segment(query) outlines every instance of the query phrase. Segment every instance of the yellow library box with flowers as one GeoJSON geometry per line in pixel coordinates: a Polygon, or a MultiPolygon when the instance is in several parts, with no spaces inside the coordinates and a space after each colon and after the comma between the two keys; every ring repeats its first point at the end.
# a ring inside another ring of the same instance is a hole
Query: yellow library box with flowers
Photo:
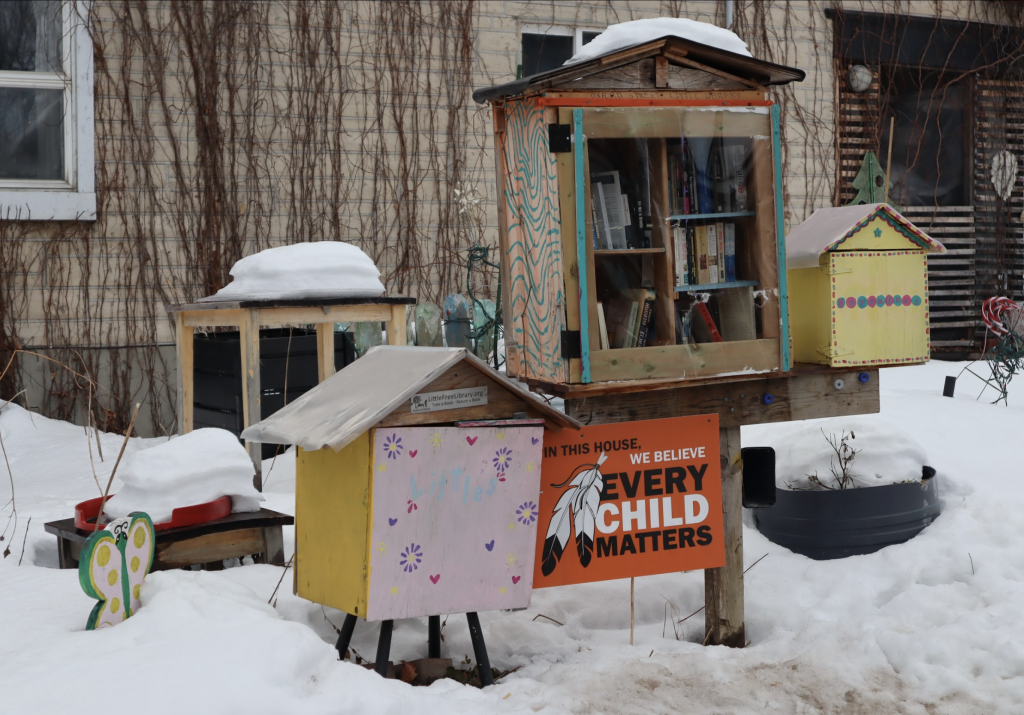
{"type": "Polygon", "coordinates": [[[794,362],[823,364],[832,367],[897,365],[927,362],[930,352],[927,254],[946,252],[944,246],[921,231],[890,205],[880,203],[820,209],[786,236],[790,320],[794,362]]]}

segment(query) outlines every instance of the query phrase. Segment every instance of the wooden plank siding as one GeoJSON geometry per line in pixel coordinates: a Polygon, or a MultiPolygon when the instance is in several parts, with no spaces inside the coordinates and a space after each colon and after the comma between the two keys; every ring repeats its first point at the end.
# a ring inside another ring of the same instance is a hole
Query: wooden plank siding
{"type": "Polygon", "coordinates": [[[561,358],[561,334],[565,327],[565,294],[561,237],[557,158],[548,149],[548,131],[543,108],[532,98],[507,103],[504,107],[505,120],[501,143],[503,171],[502,201],[506,235],[509,296],[508,305],[510,313],[506,319],[506,341],[513,345],[519,359],[518,376],[564,383],[568,376],[568,361],[561,358]]]}
{"type": "Polygon", "coordinates": [[[936,352],[962,352],[973,345],[973,333],[979,322],[977,293],[976,244],[973,207],[969,206],[949,207],[904,207],[901,212],[923,231],[943,244],[948,249],[946,254],[931,254],[927,255],[928,269],[929,316],[932,349],[936,352]]]}

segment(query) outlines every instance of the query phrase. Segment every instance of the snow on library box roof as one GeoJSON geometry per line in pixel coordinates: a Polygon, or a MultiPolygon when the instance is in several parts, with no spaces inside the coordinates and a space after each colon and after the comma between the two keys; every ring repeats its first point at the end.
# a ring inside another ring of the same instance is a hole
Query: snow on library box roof
{"type": "Polygon", "coordinates": [[[295,244],[268,249],[238,260],[230,271],[233,281],[212,296],[202,298],[199,302],[214,302],[246,300],[341,298],[378,298],[386,291],[380,280],[380,273],[371,259],[359,247],[339,241],[322,241],[295,244]]]}
{"type": "Polygon", "coordinates": [[[890,205],[881,203],[818,209],[806,220],[786,235],[786,264],[789,269],[818,267],[821,254],[838,248],[844,241],[862,228],[875,216],[881,214],[887,217],[897,230],[911,242],[928,253],[943,253],[947,251],[943,245],[924,233],[890,205]]]}
{"type": "Polygon", "coordinates": [[[764,86],[786,84],[804,79],[806,73],[799,69],[776,64],[752,57],[745,43],[732,32],[709,24],[681,18],[656,18],[627,22],[610,26],[561,67],[491,87],[477,89],[473,94],[473,100],[480,104],[533,91],[541,91],[556,85],[566,85],[572,81],[659,54],[664,54],[671,63],[690,62],[691,67],[704,65],[764,86]]]}
{"type": "Polygon", "coordinates": [[[246,440],[276,444],[294,444],[307,450],[316,450],[326,447],[339,451],[459,362],[464,361],[519,397],[546,421],[546,426],[581,428],[576,420],[555,409],[490,367],[464,348],[440,348],[401,346],[377,346],[355,361],[271,416],[243,431],[242,436],[246,440]]]}
{"type": "Polygon", "coordinates": [[[632,21],[611,25],[566,62],[565,66],[573,65],[623,49],[639,45],[669,36],[675,37],[752,58],[745,42],[734,33],[724,28],[706,23],[683,18],[653,18],[632,21]]]}

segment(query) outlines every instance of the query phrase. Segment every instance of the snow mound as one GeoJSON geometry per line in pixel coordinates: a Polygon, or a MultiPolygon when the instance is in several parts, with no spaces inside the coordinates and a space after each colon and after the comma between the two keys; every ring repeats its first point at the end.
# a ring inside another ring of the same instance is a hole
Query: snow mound
{"type": "Polygon", "coordinates": [[[731,31],[710,24],[682,18],[654,18],[633,21],[612,25],[586,45],[576,54],[563,64],[567,66],[586,61],[615,51],[661,38],[669,35],[748,57],[752,56],[747,48],[747,44],[731,31]]]}
{"type": "Polygon", "coordinates": [[[159,445],[135,453],[124,459],[117,475],[126,485],[107,502],[104,511],[107,515],[118,517],[137,511],[147,512],[155,523],[170,520],[173,509],[209,502],[224,496],[232,496],[233,512],[257,511],[263,498],[253,485],[254,468],[249,456],[233,434],[223,429],[205,428],[172,439],[159,445]]]}
{"type": "Polygon", "coordinates": [[[853,435],[846,444],[858,451],[850,466],[854,484],[858,487],[878,486],[921,480],[923,466],[929,464],[925,450],[909,435],[894,424],[875,417],[841,417],[815,421],[811,423],[798,422],[773,425],[761,435],[758,442],[774,447],[776,451],[776,482],[779,489],[815,489],[820,488],[810,482],[808,475],[817,474],[819,481],[828,486],[835,486],[830,466],[839,467],[839,459],[826,439],[834,436],[838,445],[844,431],[853,435]]]}
{"type": "Polygon", "coordinates": [[[230,272],[234,280],[215,294],[202,301],[322,298],[374,298],[382,295],[386,289],[380,280],[380,273],[371,259],[359,247],[339,241],[300,243],[268,249],[242,259],[235,263],[230,272]]]}

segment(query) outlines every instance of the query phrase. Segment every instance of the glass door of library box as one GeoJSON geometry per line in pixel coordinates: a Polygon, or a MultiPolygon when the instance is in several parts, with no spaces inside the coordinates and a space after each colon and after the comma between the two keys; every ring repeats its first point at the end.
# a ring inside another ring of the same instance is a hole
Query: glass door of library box
{"type": "Polygon", "coordinates": [[[700,374],[728,373],[744,352],[768,356],[772,346],[748,344],[768,340],[774,342],[776,370],[780,335],[779,274],[771,108],[767,107],[685,107],[660,108],[591,108],[564,111],[561,121],[571,120],[582,135],[582,163],[577,155],[575,178],[585,222],[585,277],[581,275],[581,319],[585,313],[591,361],[596,367],[628,356],[617,351],[669,347],[658,373],[666,376],[687,367],[687,357],[702,351],[700,374]],[[706,358],[731,353],[732,358],[709,366],[706,358]],[[673,354],[680,360],[672,367],[673,354]]]}

